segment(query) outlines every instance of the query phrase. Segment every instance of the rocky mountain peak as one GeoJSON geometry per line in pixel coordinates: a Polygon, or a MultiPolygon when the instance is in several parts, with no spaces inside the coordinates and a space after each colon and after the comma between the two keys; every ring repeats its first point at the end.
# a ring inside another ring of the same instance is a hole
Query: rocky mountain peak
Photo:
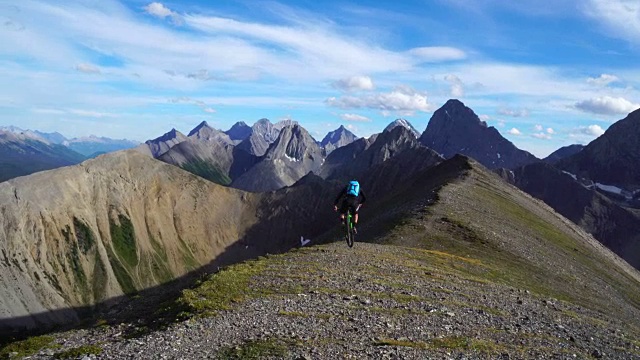
{"type": "Polygon", "coordinates": [[[451,99],[440,108],[434,112],[425,131],[419,139],[422,144],[442,154],[445,158],[449,158],[458,153],[471,157],[490,169],[503,168],[511,169],[540,160],[531,154],[518,148],[504,137],[493,127],[488,127],[486,122],[480,120],[473,110],[466,106],[459,100],[451,99]]]}
{"type": "Polygon", "coordinates": [[[174,128],[171,129],[171,130],[158,138],[146,141],[145,144],[149,149],[152,156],[157,158],[166,152],[174,146],[188,139],[186,136],[174,128]]]}
{"type": "Polygon", "coordinates": [[[357,139],[357,136],[341,125],[338,129],[330,132],[324,137],[320,144],[325,150],[327,154],[340,147],[345,146],[351,143],[357,139]]]}
{"type": "Polygon", "coordinates": [[[300,161],[306,157],[318,158],[322,158],[322,152],[316,141],[308,132],[308,131],[299,125],[295,124],[296,125],[287,126],[282,129],[277,139],[269,148],[266,155],[266,159],[286,159],[290,161],[300,161]]]}
{"type": "Polygon", "coordinates": [[[286,119],[284,120],[279,121],[273,125],[275,126],[274,127],[280,130],[287,126],[291,126],[300,124],[296,121],[291,119],[286,119]]]}
{"type": "Polygon", "coordinates": [[[244,140],[250,136],[252,131],[252,128],[242,121],[238,121],[228,130],[224,132],[229,136],[232,141],[240,141],[244,140]]]}
{"type": "Polygon", "coordinates": [[[397,127],[403,127],[411,131],[413,135],[417,138],[419,138],[420,134],[415,128],[409,121],[405,119],[399,118],[390,123],[383,131],[383,132],[387,132],[397,127]]]}
{"type": "Polygon", "coordinates": [[[266,152],[271,144],[276,140],[280,131],[280,128],[271,123],[268,119],[262,118],[252,125],[250,135],[238,144],[238,148],[243,150],[252,155],[259,156],[263,156],[266,152]]]}
{"type": "Polygon", "coordinates": [[[189,132],[187,136],[190,137],[197,134],[204,132],[207,132],[213,130],[213,128],[208,125],[207,121],[202,121],[202,122],[189,132]]]}

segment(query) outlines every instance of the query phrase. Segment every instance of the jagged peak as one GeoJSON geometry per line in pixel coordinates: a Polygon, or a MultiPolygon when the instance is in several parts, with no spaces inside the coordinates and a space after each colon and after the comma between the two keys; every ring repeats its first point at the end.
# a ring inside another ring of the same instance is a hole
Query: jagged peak
{"type": "Polygon", "coordinates": [[[253,128],[262,126],[267,125],[273,125],[269,119],[265,118],[262,118],[260,119],[254,123],[253,128]]]}
{"type": "Polygon", "coordinates": [[[326,146],[329,144],[336,143],[345,138],[350,142],[358,138],[358,137],[342,125],[341,125],[337,129],[329,132],[325,136],[321,142],[320,141],[321,146],[326,146]]]}
{"type": "Polygon", "coordinates": [[[208,129],[213,130],[213,128],[208,125],[207,121],[202,121],[202,122],[189,132],[188,135],[190,137],[204,129],[208,129]]]}
{"type": "Polygon", "coordinates": [[[185,137],[182,133],[174,128],[173,127],[170,131],[157,138],[150,140],[149,140],[144,143],[148,143],[161,142],[168,141],[174,139],[185,137]]]}
{"type": "Polygon", "coordinates": [[[420,134],[411,123],[407,120],[402,118],[398,118],[387,125],[383,131],[383,132],[387,132],[397,127],[403,127],[411,131],[411,133],[415,135],[416,139],[417,138],[421,135],[420,134]]]}

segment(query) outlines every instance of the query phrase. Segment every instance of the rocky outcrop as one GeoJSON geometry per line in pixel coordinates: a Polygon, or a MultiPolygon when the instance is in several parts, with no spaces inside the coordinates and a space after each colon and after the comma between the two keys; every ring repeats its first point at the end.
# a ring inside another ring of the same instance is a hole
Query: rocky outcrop
{"type": "Polygon", "coordinates": [[[251,134],[244,140],[238,144],[238,148],[256,156],[263,156],[269,148],[270,145],[277,139],[281,129],[286,126],[290,126],[298,123],[291,120],[283,120],[273,125],[268,119],[264,118],[256,122],[251,128],[251,134]]]}
{"type": "Polygon", "coordinates": [[[320,174],[325,178],[347,181],[353,178],[363,178],[359,181],[366,181],[362,176],[377,165],[388,162],[389,169],[385,167],[379,168],[394,174],[399,168],[392,170],[395,161],[399,159],[401,155],[406,154],[404,161],[399,161],[395,164],[404,169],[409,176],[414,171],[408,171],[409,168],[416,169],[422,169],[434,165],[443,159],[438,154],[420,145],[409,129],[399,126],[366,140],[359,140],[350,145],[337,150],[329,156],[320,174]]]}
{"type": "Polygon", "coordinates": [[[529,153],[519,149],[513,144],[502,136],[495,127],[488,127],[473,111],[458,100],[452,99],[439,109],[434,112],[425,131],[420,138],[421,143],[439,153],[445,158],[449,158],[458,153],[471,157],[490,169],[504,168],[511,169],[538,161],[536,157],[529,153]]]}
{"type": "Polygon", "coordinates": [[[317,172],[324,161],[323,152],[317,143],[305,129],[298,125],[292,125],[282,129],[277,140],[271,145],[265,155],[252,167],[233,182],[231,186],[244,190],[261,192],[274,190],[291,185],[311,171],[317,172]]]}

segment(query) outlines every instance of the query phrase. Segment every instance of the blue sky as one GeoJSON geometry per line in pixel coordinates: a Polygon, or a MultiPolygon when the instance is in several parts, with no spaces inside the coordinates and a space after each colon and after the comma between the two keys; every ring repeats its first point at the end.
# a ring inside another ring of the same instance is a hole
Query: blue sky
{"type": "Polygon", "coordinates": [[[251,124],[260,118],[297,120],[318,139],[343,124],[362,137],[382,130],[386,124],[402,116],[423,132],[433,112],[451,98],[460,99],[517,146],[541,157],[564,145],[589,142],[626,114],[640,107],[640,2],[623,0],[503,1],[499,0],[314,1],[117,1],[113,0],[23,1],[0,0],[0,124],[44,131],[58,131],[69,137],[95,135],[143,141],[175,128],[186,133],[204,119],[217,128],[226,129],[239,120],[251,124]]]}

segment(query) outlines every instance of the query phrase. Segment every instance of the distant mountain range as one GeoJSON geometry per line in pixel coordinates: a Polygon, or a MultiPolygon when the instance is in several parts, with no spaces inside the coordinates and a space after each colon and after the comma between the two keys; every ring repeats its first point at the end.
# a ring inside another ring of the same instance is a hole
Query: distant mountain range
{"type": "Polygon", "coordinates": [[[13,126],[0,127],[0,182],[19,176],[27,175],[36,172],[76,164],[84,160],[106,153],[135,147],[139,143],[127,140],[116,140],[103,137],[89,136],[91,137],[68,139],[59,133],[46,133],[38,131],[26,130],[13,126]]]}
{"type": "Polygon", "coordinates": [[[72,150],[86,157],[91,158],[98,155],[115,151],[133,148],[139,144],[138,142],[124,139],[113,139],[105,137],[100,137],[92,135],[87,137],[73,138],[67,138],[58,132],[48,133],[38,131],[26,130],[13,126],[0,127],[0,131],[5,131],[23,135],[34,140],[40,141],[48,144],[63,145],[72,150]]]}
{"type": "Polygon", "coordinates": [[[47,143],[39,140],[39,137],[34,137],[32,133],[27,133],[23,134],[0,130],[0,182],[5,181],[20,176],[28,175],[36,172],[79,163],[86,159],[84,156],[62,145],[47,143]]]}

